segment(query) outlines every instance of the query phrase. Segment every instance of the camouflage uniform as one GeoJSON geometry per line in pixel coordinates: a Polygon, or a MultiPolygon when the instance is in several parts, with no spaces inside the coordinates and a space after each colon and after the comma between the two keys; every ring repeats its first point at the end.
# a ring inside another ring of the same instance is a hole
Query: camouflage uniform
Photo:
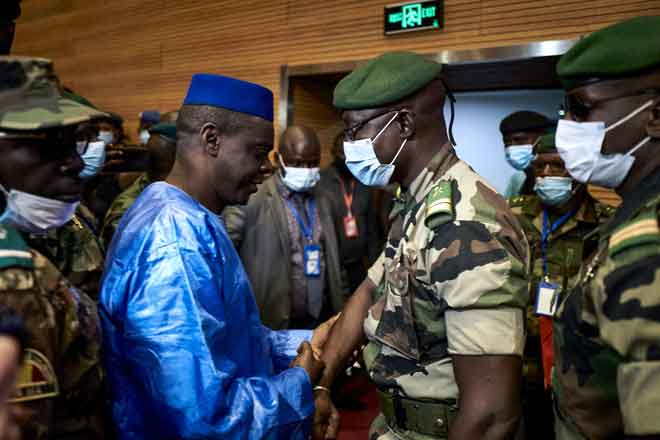
{"type": "Polygon", "coordinates": [[[639,435],[660,433],[660,419],[657,412],[660,406],[660,229],[658,222],[660,203],[660,173],[656,172],[631,193],[623,196],[623,202],[610,222],[601,227],[597,250],[585,263],[580,271],[576,285],[562,300],[555,321],[555,365],[553,377],[553,386],[558,414],[557,439],[623,438],[624,432],[639,435]]]}
{"type": "Polygon", "coordinates": [[[369,373],[381,392],[381,414],[372,425],[370,439],[379,440],[446,438],[449,424],[456,414],[459,394],[453,370],[452,355],[522,355],[524,341],[524,308],[527,302],[528,246],[519,224],[504,201],[472,169],[453,154],[438,153],[411,185],[393,211],[393,223],[385,250],[369,272],[369,278],[377,287],[377,295],[364,323],[364,329],[369,342],[363,354],[369,373]],[[407,430],[401,429],[400,418],[405,418],[407,430]],[[390,402],[387,396],[396,396],[390,402]]]}
{"type": "Polygon", "coordinates": [[[103,398],[103,373],[100,360],[100,345],[99,324],[95,303],[85,294],[72,285],[50,261],[33,249],[29,249],[20,232],[0,225],[0,300],[3,305],[15,311],[24,320],[28,338],[28,342],[23,363],[17,379],[17,386],[11,401],[19,404],[30,415],[22,427],[23,439],[63,438],[76,439],[104,438],[103,414],[105,402],[103,398]]]}
{"type": "MultiPolygon", "coordinates": [[[[544,218],[544,209],[541,201],[536,195],[512,197],[509,201],[512,212],[516,215],[522,226],[529,243],[532,262],[532,281],[530,287],[530,302],[527,308],[527,337],[523,361],[523,375],[525,379],[524,400],[524,416],[528,432],[534,432],[540,438],[552,438],[553,415],[549,394],[545,391],[544,376],[544,361],[551,365],[551,357],[544,360],[542,356],[541,345],[543,339],[551,350],[551,318],[539,318],[534,311],[539,283],[543,279],[559,287],[561,292],[566,291],[575,285],[578,272],[583,260],[596,248],[598,237],[594,232],[612,213],[614,209],[593,199],[589,194],[585,194],[584,200],[569,218],[550,234],[546,250],[548,274],[544,274],[544,268],[541,243],[544,218]],[[546,319],[548,331],[540,333],[539,319],[546,319]]],[[[550,223],[556,222],[557,218],[550,214],[549,219],[550,223]]]]}
{"type": "Polygon", "coordinates": [[[100,282],[104,265],[104,250],[97,236],[94,216],[85,206],[79,205],[73,219],[63,226],[57,229],[51,230],[44,236],[31,235],[28,239],[30,246],[36,249],[50,260],[65,277],[75,286],[89,295],[93,299],[97,301],[100,289],[100,282]]]}
{"type": "MultiPolygon", "coordinates": [[[[20,417],[22,438],[34,440],[57,438],[76,439],[105,439],[103,370],[101,369],[99,322],[95,302],[72,284],[57,266],[74,278],[81,273],[81,286],[86,284],[84,273],[91,266],[82,263],[89,253],[97,270],[102,262],[98,246],[91,252],[77,240],[87,240],[90,235],[77,233],[72,223],[44,237],[30,237],[9,226],[0,226],[0,304],[12,310],[24,320],[27,334],[27,343],[17,380],[17,384],[10,401],[16,405],[24,417],[20,417]],[[28,240],[47,244],[44,249],[62,257],[44,256],[38,250],[27,244],[28,240]]],[[[30,133],[43,129],[71,126],[106,114],[61,97],[51,62],[45,59],[21,57],[0,57],[0,131],[9,130],[30,133]]]]}
{"type": "Polygon", "coordinates": [[[124,214],[147,186],[152,182],[146,172],[137,179],[113,201],[105,216],[101,233],[101,238],[106,248],[110,245],[112,238],[121,219],[124,214]]]}

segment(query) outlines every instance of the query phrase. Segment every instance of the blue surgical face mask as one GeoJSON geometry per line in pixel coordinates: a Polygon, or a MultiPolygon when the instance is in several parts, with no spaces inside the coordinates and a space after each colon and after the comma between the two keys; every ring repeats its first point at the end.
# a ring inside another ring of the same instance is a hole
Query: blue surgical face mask
{"type": "Polygon", "coordinates": [[[522,171],[529,167],[534,158],[533,150],[534,146],[533,144],[527,144],[525,145],[514,145],[505,147],[505,154],[507,162],[514,168],[517,170],[522,171]]]}
{"type": "Polygon", "coordinates": [[[140,130],[139,135],[140,142],[142,145],[146,145],[148,142],[150,138],[150,134],[148,130],[140,130]]]}
{"type": "Polygon", "coordinates": [[[534,189],[536,193],[544,205],[551,206],[559,206],[568,201],[573,196],[573,179],[569,177],[546,176],[548,177],[537,177],[534,189]]]}
{"type": "Polygon", "coordinates": [[[105,162],[106,154],[105,145],[106,145],[104,141],[90,142],[81,157],[84,163],[84,167],[79,176],[84,179],[96,176],[101,170],[105,162]]]}
{"type": "Polygon", "coordinates": [[[98,140],[103,141],[107,145],[115,143],[114,140],[114,135],[112,131],[102,131],[104,130],[100,131],[98,136],[98,140]]]}
{"type": "Polygon", "coordinates": [[[395,167],[394,163],[405,146],[407,139],[403,141],[399,149],[392,160],[389,164],[382,164],[378,159],[375,152],[374,142],[390,125],[400,113],[398,111],[373,139],[368,138],[352,141],[344,141],[343,146],[346,159],[346,165],[353,175],[364,185],[378,187],[384,187],[388,185],[393,174],[395,167]]]}
{"type": "Polygon", "coordinates": [[[320,172],[318,167],[313,168],[291,167],[287,167],[284,163],[281,155],[278,155],[280,163],[282,166],[285,172],[282,178],[284,184],[291,190],[295,192],[303,192],[308,191],[316,185],[320,178],[320,172]]]}
{"type": "Polygon", "coordinates": [[[16,190],[11,190],[7,191],[4,187],[0,186],[0,191],[5,194],[6,202],[6,207],[4,211],[0,216],[0,223],[14,227],[24,232],[34,234],[44,234],[67,223],[74,215],[79,202],[64,202],[16,190]]]}

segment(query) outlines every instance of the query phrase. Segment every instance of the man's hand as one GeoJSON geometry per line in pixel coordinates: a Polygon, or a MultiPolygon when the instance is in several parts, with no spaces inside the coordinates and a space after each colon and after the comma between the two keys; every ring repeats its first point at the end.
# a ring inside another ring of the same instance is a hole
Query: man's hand
{"type": "Polygon", "coordinates": [[[321,324],[314,330],[311,342],[312,349],[317,357],[320,358],[321,357],[323,348],[327,340],[331,330],[333,326],[337,319],[341,316],[341,312],[321,324]]]}
{"type": "Polygon", "coordinates": [[[315,356],[310,343],[305,341],[298,347],[298,355],[291,363],[289,367],[292,368],[298,366],[306,370],[312,383],[317,383],[318,379],[319,379],[324,368],[324,362],[317,358],[315,356]]]}
{"type": "Polygon", "coordinates": [[[315,410],[312,431],[312,436],[313,440],[332,440],[336,439],[338,434],[340,417],[338,412],[331,400],[329,393],[324,390],[317,390],[315,393],[315,410]]]}

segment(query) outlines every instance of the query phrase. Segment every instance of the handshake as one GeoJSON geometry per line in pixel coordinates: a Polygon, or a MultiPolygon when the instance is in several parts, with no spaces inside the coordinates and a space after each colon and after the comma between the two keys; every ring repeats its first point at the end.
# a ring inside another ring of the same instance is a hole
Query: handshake
{"type": "Polygon", "coordinates": [[[312,440],[332,440],[337,438],[339,423],[339,413],[332,402],[329,388],[318,384],[322,381],[325,367],[325,363],[321,359],[322,350],[329,335],[331,328],[340,315],[338,314],[317,327],[314,331],[311,343],[309,342],[304,342],[299,346],[297,357],[291,362],[290,367],[301,367],[307,372],[314,387],[315,411],[313,419],[312,436],[312,440]]]}

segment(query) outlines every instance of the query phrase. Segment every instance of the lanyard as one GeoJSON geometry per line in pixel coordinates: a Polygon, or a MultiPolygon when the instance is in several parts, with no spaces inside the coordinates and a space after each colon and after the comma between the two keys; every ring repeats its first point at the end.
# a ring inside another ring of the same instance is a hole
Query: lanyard
{"type": "Polygon", "coordinates": [[[547,265],[547,246],[549,242],[550,235],[558,229],[573,215],[573,211],[569,211],[558,219],[551,225],[549,219],[548,211],[544,210],[543,224],[543,228],[541,242],[541,251],[543,262],[543,268],[544,276],[547,276],[548,272],[547,265]]]}
{"type": "Polygon", "coordinates": [[[315,201],[311,196],[308,200],[307,205],[308,216],[309,220],[309,225],[305,224],[303,219],[299,212],[290,200],[285,198],[286,203],[300,227],[301,231],[308,242],[312,243],[313,238],[315,215],[315,201]]]}
{"type": "Polygon", "coordinates": [[[345,204],[347,209],[347,213],[349,217],[352,217],[352,205],[355,185],[355,181],[351,179],[351,190],[350,194],[347,193],[345,185],[341,176],[339,179],[342,191],[345,204]]]}

